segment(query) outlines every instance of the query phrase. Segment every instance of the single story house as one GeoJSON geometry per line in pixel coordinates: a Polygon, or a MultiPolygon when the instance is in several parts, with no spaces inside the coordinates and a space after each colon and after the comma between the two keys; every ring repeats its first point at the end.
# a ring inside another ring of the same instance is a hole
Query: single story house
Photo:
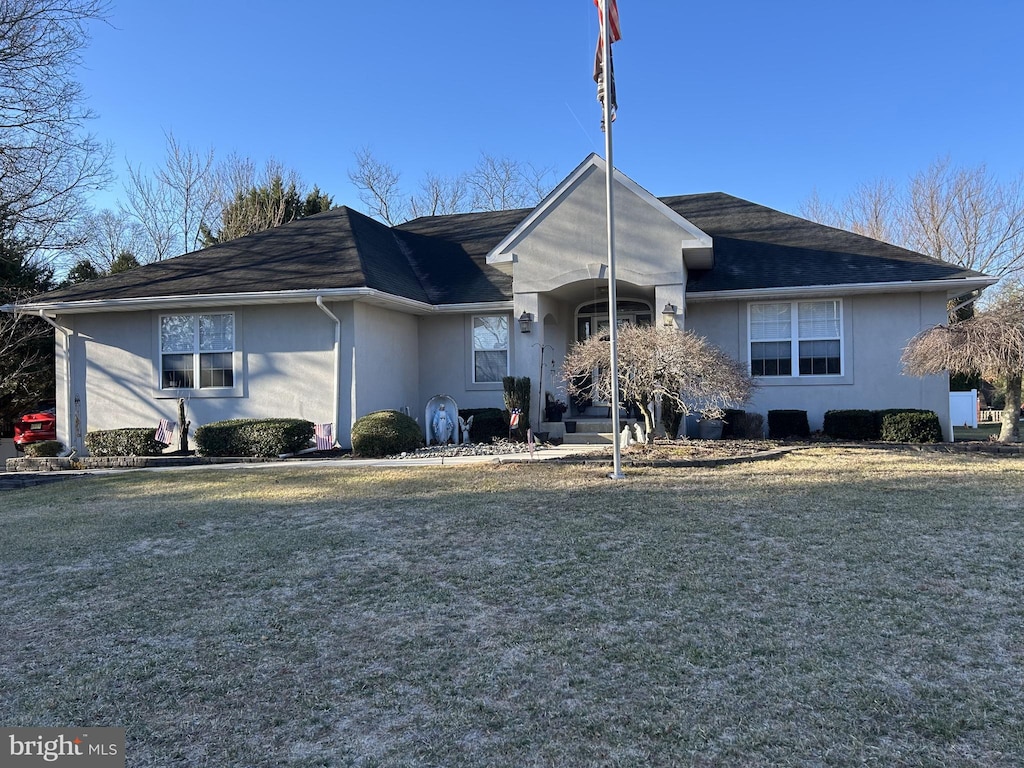
{"type": "MultiPolygon", "coordinates": [[[[56,328],[58,439],[82,452],[88,431],[145,425],[176,418],[178,398],[185,398],[192,427],[227,418],[283,416],[334,424],[338,443],[347,447],[353,421],[372,411],[398,408],[422,419],[425,405],[434,395],[450,395],[461,408],[502,407],[502,376],[530,376],[535,386],[565,399],[556,370],[568,347],[609,322],[604,160],[591,154],[534,209],[423,217],[391,228],[345,206],[193,253],[47,293],[3,310],[43,316],[56,328]]],[[[615,169],[615,223],[619,320],[693,329],[746,365],[759,384],[748,410],[803,408],[815,430],[828,409],[908,407],[932,409],[948,424],[948,381],[942,376],[918,379],[900,374],[900,354],[915,332],[946,320],[947,301],[996,282],[988,276],[897,247],[779,212],[720,192],[657,198],[615,169]]],[[[533,424],[541,422],[540,403],[534,403],[533,424]]]]}

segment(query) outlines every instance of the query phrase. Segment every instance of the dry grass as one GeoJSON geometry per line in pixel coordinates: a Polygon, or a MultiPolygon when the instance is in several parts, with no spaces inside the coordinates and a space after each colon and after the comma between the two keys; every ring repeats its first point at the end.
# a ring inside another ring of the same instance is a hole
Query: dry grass
{"type": "Polygon", "coordinates": [[[4,642],[0,647],[0,721],[10,725],[125,725],[129,765],[181,766],[1018,765],[1024,763],[1024,630],[1021,500],[1024,465],[1019,459],[821,448],[764,463],[709,469],[631,469],[625,481],[612,483],[599,467],[522,465],[386,470],[301,468],[135,474],[82,480],[3,494],[0,576],[4,642]]]}

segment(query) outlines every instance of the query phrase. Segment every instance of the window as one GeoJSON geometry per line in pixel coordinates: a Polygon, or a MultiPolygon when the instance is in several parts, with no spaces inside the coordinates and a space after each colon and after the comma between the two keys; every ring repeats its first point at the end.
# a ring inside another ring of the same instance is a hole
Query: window
{"type": "Polygon", "coordinates": [[[752,376],[821,376],[842,374],[842,304],[840,300],[785,302],[750,304],[749,310],[750,367],[752,376]]]}
{"type": "Polygon", "coordinates": [[[473,352],[473,383],[500,383],[509,372],[509,319],[507,315],[473,316],[472,336],[473,352]]]}
{"type": "Polygon", "coordinates": [[[235,378],[233,358],[234,346],[234,315],[230,313],[161,316],[160,324],[161,389],[199,389],[233,387],[235,378]]]}

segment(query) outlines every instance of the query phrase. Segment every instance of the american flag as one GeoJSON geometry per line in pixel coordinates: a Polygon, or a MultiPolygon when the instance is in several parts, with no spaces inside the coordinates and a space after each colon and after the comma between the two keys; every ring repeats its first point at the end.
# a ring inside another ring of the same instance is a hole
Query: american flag
{"type": "Polygon", "coordinates": [[[510,414],[510,428],[514,429],[518,427],[520,419],[520,409],[513,409],[510,414]]]}
{"type": "Polygon", "coordinates": [[[329,423],[325,424],[316,424],[314,430],[315,442],[317,450],[331,450],[333,447],[333,424],[329,423]]]}
{"type": "Polygon", "coordinates": [[[177,426],[176,422],[165,419],[160,419],[159,424],[155,432],[155,440],[166,445],[171,443],[173,434],[177,426]]]}
{"type": "MultiPolygon", "coordinates": [[[[604,73],[604,62],[603,47],[604,43],[602,6],[600,0],[593,0],[599,15],[599,35],[595,57],[594,74],[594,80],[597,84],[597,93],[599,102],[603,105],[606,91],[610,94],[609,112],[614,122],[617,109],[617,101],[615,88],[613,60],[610,49],[608,57],[608,83],[606,88],[604,73]]],[[[616,0],[605,0],[608,4],[609,46],[621,39],[621,34],[616,0]]],[[[602,129],[604,128],[602,119],[602,129]]]]}

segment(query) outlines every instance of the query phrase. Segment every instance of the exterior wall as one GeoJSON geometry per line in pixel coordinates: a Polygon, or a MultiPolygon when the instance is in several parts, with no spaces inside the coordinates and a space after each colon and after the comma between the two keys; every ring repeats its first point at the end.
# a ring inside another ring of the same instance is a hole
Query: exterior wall
{"type": "MultiPolygon", "coordinates": [[[[228,418],[281,416],[307,419],[316,423],[333,421],[334,325],[313,303],[300,305],[229,307],[202,311],[233,311],[235,315],[236,353],[236,377],[241,380],[231,396],[221,396],[200,390],[187,397],[187,415],[193,430],[204,424],[228,418]]],[[[177,420],[177,395],[160,390],[158,312],[148,312],[87,314],[58,318],[70,331],[70,388],[60,332],[57,341],[58,435],[63,442],[84,451],[82,440],[89,431],[156,425],[161,417],[177,420]]]]}
{"type": "MultiPolygon", "coordinates": [[[[351,305],[354,313],[354,356],[349,352],[348,356],[355,368],[355,388],[346,388],[341,398],[351,397],[350,413],[352,417],[347,434],[337,436],[343,445],[350,446],[351,423],[361,416],[379,410],[406,410],[415,418],[422,409],[419,403],[420,360],[419,343],[419,322],[418,317],[361,303],[351,305]]],[[[351,382],[352,379],[343,375],[342,382],[351,382]]]]}
{"type": "MultiPolygon", "coordinates": [[[[471,331],[472,313],[419,317],[418,339],[419,343],[419,399],[412,415],[419,418],[421,425],[427,401],[438,394],[452,397],[460,409],[469,408],[503,407],[503,392],[501,384],[474,384],[472,372],[472,344],[471,331]]],[[[517,375],[517,348],[518,324],[509,312],[510,374],[517,375]]]]}
{"type": "MultiPolygon", "coordinates": [[[[745,408],[764,414],[773,409],[798,409],[807,411],[812,431],[822,429],[824,412],[834,409],[920,408],[936,411],[945,431],[949,432],[948,378],[943,375],[920,379],[901,374],[900,356],[906,344],[919,330],[946,321],[946,301],[943,293],[917,294],[865,295],[844,298],[844,377],[760,377],[753,399],[745,408]]],[[[747,338],[747,302],[689,303],[686,326],[743,362],[749,362],[747,338]]]]}

